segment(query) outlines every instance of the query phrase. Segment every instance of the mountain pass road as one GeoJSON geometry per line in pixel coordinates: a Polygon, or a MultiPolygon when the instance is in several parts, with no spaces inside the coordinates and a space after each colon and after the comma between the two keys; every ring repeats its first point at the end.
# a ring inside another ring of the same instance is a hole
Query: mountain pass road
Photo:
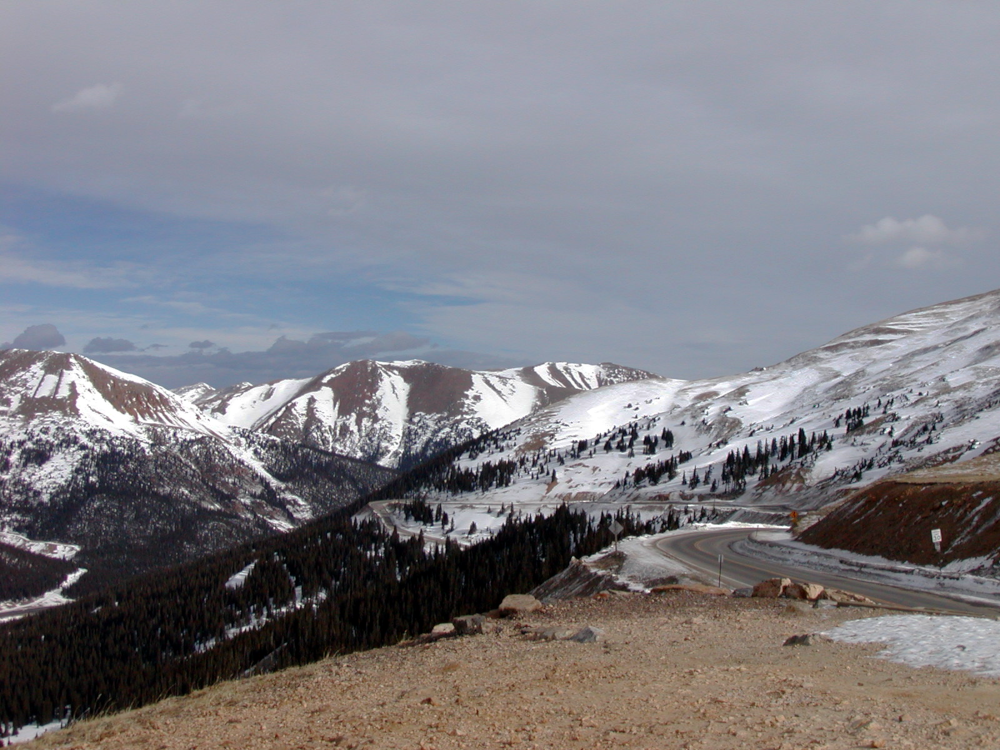
{"type": "Polygon", "coordinates": [[[752,533],[752,529],[706,529],[668,537],[656,542],[655,547],[662,553],[701,573],[709,582],[718,583],[719,555],[723,556],[722,585],[731,588],[749,587],[766,578],[785,577],[800,581],[814,582],[829,588],[835,588],[855,592],[879,602],[902,607],[998,617],[1000,609],[986,605],[975,604],[928,592],[905,589],[816,570],[745,556],[734,551],[731,547],[735,542],[745,539],[752,533]]]}

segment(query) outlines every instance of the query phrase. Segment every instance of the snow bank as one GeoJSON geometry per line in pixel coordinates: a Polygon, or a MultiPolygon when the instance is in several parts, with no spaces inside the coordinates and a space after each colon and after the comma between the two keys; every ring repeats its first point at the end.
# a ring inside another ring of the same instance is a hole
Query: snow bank
{"type": "Polygon", "coordinates": [[[916,667],[934,667],[944,669],[969,671],[982,676],[1000,677],[1000,622],[979,618],[955,616],[891,615],[848,622],[823,634],[836,641],[850,643],[881,643],[887,646],[878,657],[916,667]]]}

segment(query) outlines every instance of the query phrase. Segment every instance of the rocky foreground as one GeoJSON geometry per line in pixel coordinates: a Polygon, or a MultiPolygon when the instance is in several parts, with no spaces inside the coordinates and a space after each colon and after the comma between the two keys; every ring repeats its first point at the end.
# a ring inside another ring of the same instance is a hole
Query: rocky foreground
{"type": "Polygon", "coordinates": [[[330,658],[312,666],[230,683],[131,712],[88,721],[41,738],[32,746],[66,748],[151,748],[162,750],[201,748],[588,748],[957,748],[1000,747],[1000,681],[954,672],[911,668],[875,658],[879,648],[808,639],[809,645],[783,646],[791,636],[828,630],[846,620],[885,612],[855,608],[813,608],[806,603],[775,599],[739,599],[674,589],[653,595],[602,593],[596,598],[576,599],[503,620],[488,620],[482,634],[330,658]],[[539,633],[573,633],[586,625],[598,634],[597,641],[545,640],[539,633]]]}

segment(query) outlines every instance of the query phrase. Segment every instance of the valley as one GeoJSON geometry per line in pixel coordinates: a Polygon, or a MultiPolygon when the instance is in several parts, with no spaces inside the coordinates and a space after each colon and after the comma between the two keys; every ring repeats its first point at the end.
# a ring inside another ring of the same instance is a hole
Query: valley
{"type": "MultiPolygon", "coordinates": [[[[1000,291],[913,311],[858,329],[781,363],[728,377],[694,381],[668,379],[617,365],[550,363],[514,370],[478,373],[419,362],[354,362],[309,378],[216,390],[202,384],[172,392],[75,355],[11,350],[0,352],[0,552],[10,614],[24,614],[46,604],[70,603],[6,624],[0,632],[18,658],[0,666],[5,685],[36,681],[45,691],[4,710],[12,728],[40,720],[64,704],[88,712],[98,695],[114,709],[226,679],[309,663],[333,648],[347,652],[388,645],[457,615],[489,610],[504,593],[534,587],[578,557],[614,543],[619,534],[656,534],[711,523],[793,526],[796,547],[786,562],[740,559],[743,531],[721,530],[657,542],[702,582],[718,555],[731,558],[722,583],[736,588],[772,574],[834,575],[810,570],[828,548],[909,565],[946,566],[988,586],[997,579],[1000,482],[1000,291]],[[64,687],[37,663],[73,664],[64,687]],[[91,673],[87,648],[120,673],[91,673]],[[97,635],[113,620],[116,635],[110,642],[97,635]],[[931,545],[931,530],[944,532],[939,550],[931,545]]],[[[896,595],[855,581],[858,590],[903,606],[978,612],[977,606],[940,598],[925,593],[896,595]]]]}

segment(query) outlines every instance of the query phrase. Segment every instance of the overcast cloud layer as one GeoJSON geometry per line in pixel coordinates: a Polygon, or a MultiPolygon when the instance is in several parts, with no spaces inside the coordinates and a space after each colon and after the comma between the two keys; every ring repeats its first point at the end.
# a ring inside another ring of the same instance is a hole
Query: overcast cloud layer
{"type": "Polygon", "coordinates": [[[267,350],[280,335],[305,342],[321,331],[400,330],[450,349],[476,351],[508,360],[616,361],[678,378],[720,375],[778,361],[856,327],[899,312],[1000,287],[996,212],[1000,85],[1000,5],[968,2],[521,2],[327,3],[233,1],[141,3],[6,0],[0,7],[0,341],[11,341],[30,325],[54,323],[72,349],[120,353],[128,343],[151,354],[180,356],[201,340],[234,352],[267,350]]]}

